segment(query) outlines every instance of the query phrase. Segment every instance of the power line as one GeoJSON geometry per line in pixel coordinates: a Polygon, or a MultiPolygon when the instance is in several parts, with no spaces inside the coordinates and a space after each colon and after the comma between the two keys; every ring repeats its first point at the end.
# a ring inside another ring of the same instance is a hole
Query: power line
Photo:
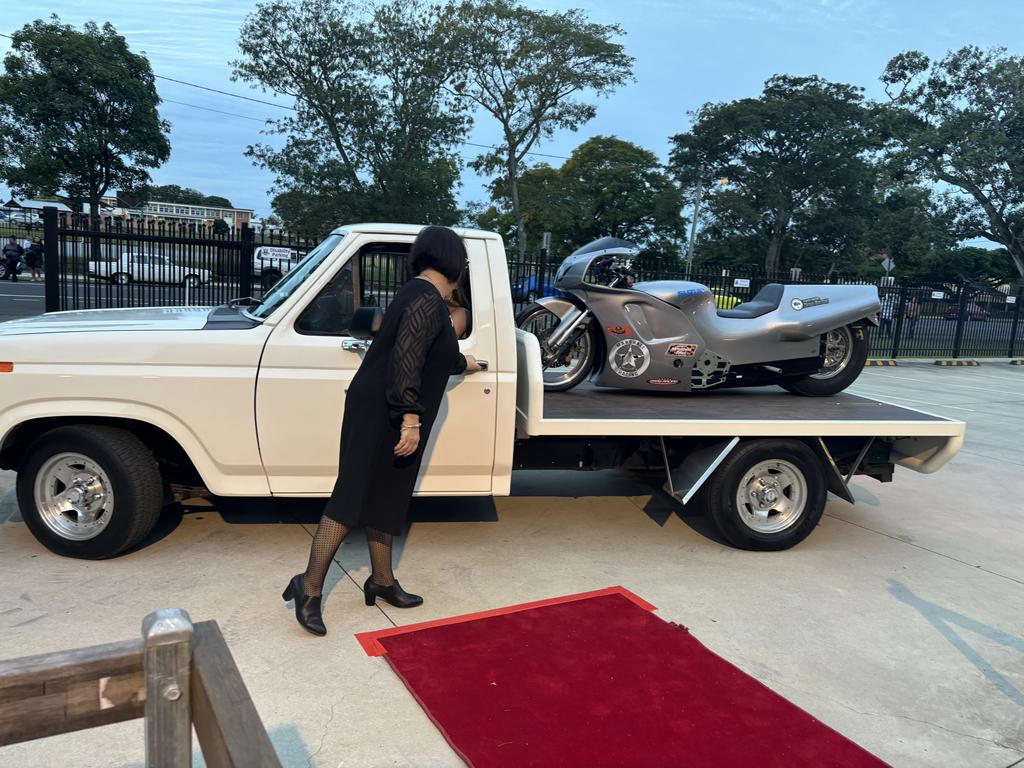
{"type": "MultiPolygon", "coordinates": [[[[164,80],[238,99],[275,107],[292,111],[298,111],[294,106],[286,105],[230,92],[215,88],[154,73],[155,78],[164,80]]],[[[261,122],[266,122],[266,120],[237,114],[164,98],[163,101],[202,110],[238,118],[261,122]]],[[[500,147],[465,141],[459,141],[460,145],[499,151],[500,147]]],[[[533,156],[564,160],[569,160],[567,156],[535,152],[530,151],[525,154],[533,156]]],[[[11,35],[0,33],[0,37],[14,40],[11,35]]]]}

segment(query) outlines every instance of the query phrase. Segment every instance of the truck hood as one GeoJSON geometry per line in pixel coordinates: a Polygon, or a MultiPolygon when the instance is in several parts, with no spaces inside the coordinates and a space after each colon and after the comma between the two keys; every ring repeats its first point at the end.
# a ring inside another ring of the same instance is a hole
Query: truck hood
{"type": "Polygon", "coordinates": [[[161,308],[117,308],[58,312],[0,323],[0,336],[54,333],[108,331],[155,330],[163,331],[190,330],[199,330],[206,326],[211,307],[165,307],[161,308]]]}

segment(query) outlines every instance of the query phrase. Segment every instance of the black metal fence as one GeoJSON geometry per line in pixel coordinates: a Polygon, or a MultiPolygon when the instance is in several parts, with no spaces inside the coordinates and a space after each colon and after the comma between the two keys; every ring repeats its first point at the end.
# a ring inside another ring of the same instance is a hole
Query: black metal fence
{"type": "MultiPolygon", "coordinates": [[[[107,221],[97,228],[81,217],[59,224],[55,209],[44,210],[43,230],[26,226],[15,234],[27,237],[45,236],[46,311],[115,307],[215,305],[246,296],[258,297],[307,254],[317,241],[285,233],[255,231],[246,227],[226,232],[199,225],[107,221]]],[[[634,265],[639,280],[689,279],[709,286],[721,309],[749,300],[765,285],[772,282],[807,284],[877,284],[882,304],[879,328],[870,328],[871,357],[1013,357],[1024,355],[1024,286],[995,288],[966,281],[919,281],[901,278],[872,280],[836,273],[818,275],[796,271],[772,275],[754,267],[709,269],[688,274],[672,259],[644,255],[634,265]]],[[[557,294],[553,284],[558,262],[539,255],[508,261],[513,302],[519,310],[538,297],[557,294]]],[[[383,306],[405,278],[401,254],[370,252],[359,257],[365,290],[383,306]]]]}
{"type": "Polygon", "coordinates": [[[201,224],[110,220],[90,222],[87,217],[75,217],[60,224],[54,209],[45,209],[43,219],[47,312],[111,307],[212,306],[245,297],[257,297],[296,265],[316,243],[311,240],[275,231],[255,231],[244,224],[235,230],[201,224]]]}

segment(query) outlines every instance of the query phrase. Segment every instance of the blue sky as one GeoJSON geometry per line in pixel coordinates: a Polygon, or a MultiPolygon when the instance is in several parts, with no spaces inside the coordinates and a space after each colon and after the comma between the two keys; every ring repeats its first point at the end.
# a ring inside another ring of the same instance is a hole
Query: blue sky
{"type": "MultiPolygon", "coordinates": [[[[669,136],[688,127],[688,113],[707,101],[724,101],[758,94],[765,79],[776,73],[813,74],[866,87],[868,96],[882,96],[878,77],[892,54],[915,48],[935,57],[964,44],[1007,47],[1013,54],[1023,53],[1024,4],[1016,0],[602,0],[598,2],[535,2],[528,5],[549,9],[583,8],[594,21],[620,24],[626,31],[625,46],[636,59],[635,81],[599,103],[598,116],[576,133],[562,132],[537,151],[566,156],[579,142],[597,134],[616,135],[666,156],[669,136]]],[[[45,6],[76,26],[87,20],[111,21],[135,51],[146,51],[157,74],[246,95],[271,98],[229,80],[240,23],[255,4],[254,0],[53,0],[45,6]]],[[[152,174],[156,182],[195,187],[208,194],[226,195],[236,204],[268,214],[274,176],[253,166],[242,154],[247,145],[260,140],[261,119],[280,113],[275,108],[228,98],[161,79],[162,115],[172,124],[170,161],[152,174]],[[177,101],[245,117],[234,117],[184,106],[177,101]]],[[[3,0],[1,31],[8,34],[39,15],[39,5],[3,0]]],[[[480,115],[468,140],[493,144],[500,134],[490,117],[480,115]]],[[[459,196],[462,201],[484,199],[484,180],[466,169],[459,196]]],[[[0,38],[0,54],[8,49],[10,41],[0,38]]],[[[466,159],[476,151],[465,147],[466,159]]]]}

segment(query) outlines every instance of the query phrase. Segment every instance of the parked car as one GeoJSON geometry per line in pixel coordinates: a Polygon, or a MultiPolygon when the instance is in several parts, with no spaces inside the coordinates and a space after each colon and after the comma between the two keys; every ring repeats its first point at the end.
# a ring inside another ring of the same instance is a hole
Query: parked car
{"type": "Polygon", "coordinates": [[[512,297],[514,302],[533,302],[538,298],[544,296],[553,296],[559,293],[553,286],[547,283],[541,284],[536,275],[529,275],[513,283],[512,288],[512,297]]]}
{"type": "MultiPolygon", "coordinates": [[[[8,272],[5,260],[0,259],[0,280],[6,280],[8,277],[8,272]]],[[[24,261],[19,261],[17,267],[17,274],[21,275],[24,271],[26,267],[24,261]]]]}
{"type": "Polygon", "coordinates": [[[254,251],[254,269],[259,278],[263,289],[268,290],[280,279],[299,263],[300,259],[296,250],[287,247],[261,246],[254,251]]]}
{"type": "Polygon", "coordinates": [[[203,269],[175,264],[168,257],[160,255],[127,253],[117,260],[97,261],[89,261],[87,267],[87,275],[108,280],[115,284],[126,285],[134,282],[176,284],[187,285],[193,288],[210,281],[210,271],[203,269]]]}
{"type": "MultiPolygon", "coordinates": [[[[988,320],[988,314],[987,310],[975,303],[967,303],[965,310],[965,316],[970,320],[984,322],[988,320]]],[[[960,309],[958,305],[954,305],[947,309],[944,315],[945,320],[957,320],[960,315],[960,309]]]]}
{"type": "Polygon", "coordinates": [[[714,300],[717,309],[732,309],[742,302],[741,299],[721,289],[713,289],[714,300]]]}

